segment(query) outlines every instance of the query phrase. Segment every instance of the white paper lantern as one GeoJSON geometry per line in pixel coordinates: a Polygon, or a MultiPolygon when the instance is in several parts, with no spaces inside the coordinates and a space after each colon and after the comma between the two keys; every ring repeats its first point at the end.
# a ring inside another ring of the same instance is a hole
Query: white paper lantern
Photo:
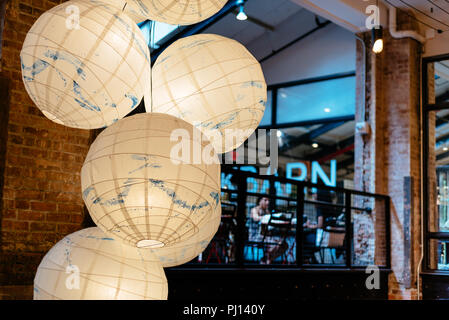
{"type": "Polygon", "coordinates": [[[198,234],[181,243],[179,243],[169,247],[154,248],[153,251],[159,258],[163,267],[171,267],[181,265],[190,261],[195,258],[206,249],[216,233],[220,225],[221,215],[215,215],[207,224],[200,228],[198,234]]]}
{"type": "Polygon", "coordinates": [[[84,201],[94,222],[103,230],[133,246],[154,248],[181,243],[196,235],[202,227],[214,216],[221,214],[220,201],[220,166],[218,157],[206,137],[197,129],[185,121],[166,114],[144,113],[125,118],[104,130],[96,139],[91,146],[82,168],[81,179],[84,201]],[[185,138],[178,141],[178,134],[185,138]],[[174,133],[174,139],[170,138],[174,133]]]}
{"type": "Polygon", "coordinates": [[[56,244],[45,256],[39,266],[34,281],[34,300],[50,300],[54,299],[73,300],[122,300],[126,299],[141,300],[167,300],[168,286],[164,271],[159,260],[150,249],[142,249],[130,247],[115,239],[108,236],[97,227],[80,230],[67,236],[56,244]]]}
{"type": "Polygon", "coordinates": [[[267,97],[267,87],[261,67],[257,60],[251,55],[245,47],[236,41],[221,36],[209,34],[200,34],[180,39],[175,42],[164,51],[158,58],[153,68],[152,75],[152,106],[147,111],[166,113],[176,116],[193,124],[208,136],[218,153],[228,152],[240,146],[254,131],[258,126],[263,116],[267,97]]]}
{"type": "Polygon", "coordinates": [[[107,126],[122,118],[138,105],[149,86],[150,54],[144,38],[138,26],[120,9],[95,0],[71,0],[57,6],[42,14],[29,31],[25,39],[20,56],[22,64],[22,77],[27,91],[33,101],[46,117],[55,122],[71,127],[90,129],[107,126]]]}
{"type": "Polygon", "coordinates": [[[197,23],[210,17],[222,9],[228,0],[127,0],[127,5],[124,10],[135,22],[140,22],[148,19],[175,25],[187,25],[197,23]]]}

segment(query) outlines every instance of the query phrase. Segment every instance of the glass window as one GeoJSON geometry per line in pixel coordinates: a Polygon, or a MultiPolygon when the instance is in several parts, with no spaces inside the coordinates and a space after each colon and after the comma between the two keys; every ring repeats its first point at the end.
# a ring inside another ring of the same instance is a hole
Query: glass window
{"type": "Polygon", "coordinates": [[[279,155],[282,159],[279,165],[280,176],[294,179],[328,183],[329,186],[338,186],[349,188],[354,184],[352,184],[354,173],[354,139],[355,121],[348,121],[340,124],[319,124],[311,126],[301,126],[279,130],[278,135],[279,155]]]}
{"type": "Polygon", "coordinates": [[[265,110],[264,115],[260,123],[260,126],[267,126],[271,125],[272,113],[272,94],[273,94],[271,90],[270,89],[267,93],[267,99],[266,106],[265,110]]]}
{"type": "Polygon", "coordinates": [[[438,103],[443,102],[449,102],[449,60],[435,62],[434,67],[435,71],[434,78],[434,82],[436,102],[438,103]]]}
{"type": "Polygon", "coordinates": [[[432,239],[430,243],[430,249],[433,254],[432,255],[432,259],[431,263],[430,263],[433,269],[449,271],[449,256],[448,252],[449,246],[449,240],[440,240],[432,239]]]}
{"type": "Polygon", "coordinates": [[[449,232],[449,110],[441,110],[429,112],[429,121],[435,124],[434,134],[430,137],[429,164],[429,174],[428,172],[429,185],[433,192],[429,195],[432,199],[429,207],[432,213],[429,217],[429,226],[431,232],[449,232]]]}
{"type": "Polygon", "coordinates": [[[426,245],[427,257],[428,255],[427,265],[428,269],[449,271],[449,257],[447,251],[449,247],[449,135],[449,110],[444,103],[449,102],[449,60],[442,60],[444,61],[427,62],[424,69],[428,72],[429,85],[426,87],[430,90],[424,90],[425,95],[423,100],[428,102],[424,107],[427,123],[426,142],[428,146],[426,153],[427,164],[426,173],[424,177],[424,185],[426,196],[427,205],[426,218],[428,224],[426,233],[429,240],[426,245]],[[433,110],[428,110],[430,104],[433,110]]]}
{"type": "Polygon", "coordinates": [[[149,46],[153,49],[158,49],[161,43],[161,41],[180,27],[177,25],[172,25],[160,22],[153,22],[149,20],[137,24],[141,30],[143,35],[149,46]]]}
{"type": "Polygon", "coordinates": [[[318,82],[279,89],[277,99],[277,123],[280,124],[295,122],[315,120],[355,115],[355,77],[343,78],[318,82]]]}

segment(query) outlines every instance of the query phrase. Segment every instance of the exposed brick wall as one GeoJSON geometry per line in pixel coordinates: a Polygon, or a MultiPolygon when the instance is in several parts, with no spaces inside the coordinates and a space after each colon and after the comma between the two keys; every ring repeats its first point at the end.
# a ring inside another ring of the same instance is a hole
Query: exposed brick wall
{"type": "Polygon", "coordinates": [[[43,255],[58,241],[66,235],[80,229],[84,218],[83,201],[81,196],[80,175],[81,167],[90,144],[91,132],[87,130],[78,130],[56,124],[44,117],[27,95],[21,78],[20,51],[27,32],[40,14],[61,2],[57,0],[10,0],[7,6],[3,42],[3,56],[1,62],[2,75],[11,80],[9,121],[7,128],[7,136],[1,223],[0,285],[32,284],[36,269],[43,255]]]}
{"type": "MultiPolygon", "coordinates": [[[[387,30],[384,30],[384,51],[376,56],[370,49],[370,33],[360,34],[367,42],[367,83],[365,88],[358,83],[358,93],[366,92],[366,119],[371,125],[371,134],[365,137],[357,136],[355,142],[356,155],[355,160],[355,184],[357,188],[370,192],[386,194],[391,197],[391,229],[392,273],[389,280],[390,299],[417,299],[416,270],[420,256],[420,236],[421,232],[420,217],[420,171],[421,165],[420,154],[420,81],[421,45],[416,41],[409,38],[403,39],[393,39],[387,30]],[[404,191],[404,182],[406,177],[412,177],[411,213],[404,217],[406,195],[404,191]],[[408,234],[410,241],[410,251],[404,240],[408,219],[410,223],[408,234]]],[[[407,17],[399,12],[398,23],[403,29],[414,27],[407,17]]],[[[362,113],[363,99],[358,97],[355,117],[360,121],[363,117],[362,113]]],[[[363,62],[361,46],[357,45],[357,72],[360,73],[363,62]]]]}
{"type": "MultiPolygon", "coordinates": [[[[386,119],[381,116],[377,116],[384,112],[384,107],[382,91],[378,89],[381,83],[378,75],[383,74],[382,65],[371,52],[371,33],[358,34],[361,40],[357,40],[356,69],[357,84],[356,89],[356,112],[355,117],[357,122],[367,121],[370,126],[370,135],[365,135],[355,134],[355,165],[354,184],[357,189],[367,192],[386,194],[386,189],[385,185],[386,177],[384,170],[372,170],[372,168],[383,166],[385,161],[384,154],[384,135],[377,132],[382,133],[384,128],[386,119]],[[365,49],[363,49],[361,39],[365,45],[365,49]]],[[[386,251],[385,216],[385,203],[378,200],[371,204],[372,199],[365,197],[359,197],[359,202],[357,206],[365,208],[373,208],[372,222],[376,240],[374,257],[376,263],[382,262],[385,263],[386,251]]],[[[368,242],[368,239],[360,239],[358,234],[356,239],[360,242],[368,242]]],[[[361,246],[363,249],[363,243],[355,243],[355,246],[361,246]]]]}
{"type": "MultiPolygon", "coordinates": [[[[436,139],[436,111],[428,112],[428,135],[429,139],[428,144],[428,166],[427,170],[428,188],[428,226],[430,232],[438,232],[439,217],[437,204],[437,186],[436,163],[436,153],[435,149],[436,139]]],[[[435,78],[431,75],[435,75],[435,67],[433,63],[429,63],[427,73],[429,75],[427,87],[428,87],[428,103],[433,105],[436,101],[435,90],[435,78]]],[[[438,247],[437,241],[431,241],[429,247],[429,257],[437,257],[438,247]]],[[[437,260],[431,258],[429,262],[430,264],[430,268],[437,269],[437,260]]]]}
{"type": "Polygon", "coordinates": [[[0,300],[31,300],[33,296],[33,286],[31,285],[26,285],[20,286],[4,286],[0,287],[0,300]]]}

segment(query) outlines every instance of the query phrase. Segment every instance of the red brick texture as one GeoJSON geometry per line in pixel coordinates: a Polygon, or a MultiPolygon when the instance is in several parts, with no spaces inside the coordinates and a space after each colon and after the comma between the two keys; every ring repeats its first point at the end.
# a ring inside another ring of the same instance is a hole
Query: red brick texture
{"type": "Polygon", "coordinates": [[[80,170],[90,144],[92,131],[73,129],[55,123],[45,118],[26,93],[21,76],[20,51],[27,32],[40,14],[61,2],[57,0],[10,0],[7,6],[2,50],[1,71],[2,75],[11,80],[9,122],[7,128],[6,154],[1,219],[0,285],[32,284],[36,269],[42,257],[55,243],[66,235],[82,228],[84,213],[80,182],[80,170]]]}
{"type": "MultiPolygon", "coordinates": [[[[384,34],[384,51],[376,56],[370,49],[370,33],[361,34],[367,44],[367,83],[364,88],[361,73],[363,62],[362,45],[357,44],[357,67],[358,79],[356,117],[357,121],[363,121],[363,90],[366,94],[366,118],[372,130],[371,135],[363,137],[356,134],[355,145],[355,187],[366,191],[386,194],[391,197],[391,259],[393,271],[389,279],[390,299],[417,299],[416,271],[421,254],[420,244],[421,226],[420,190],[421,160],[420,115],[421,45],[413,39],[393,39],[385,29],[384,34]],[[410,217],[405,217],[404,198],[405,200],[404,183],[405,177],[413,177],[413,191],[410,217]],[[404,243],[404,226],[406,218],[410,218],[411,254],[407,254],[404,243]],[[406,278],[411,278],[411,284],[407,284],[406,278]]],[[[405,20],[406,25],[410,28],[410,24],[405,20]]],[[[404,20],[399,16],[399,21],[404,20]]]]}
{"type": "MultiPolygon", "coordinates": [[[[436,142],[436,111],[432,111],[428,113],[428,135],[429,139],[428,144],[429,145],[428,152],[428,172],[427,170],[428,188],[428,225],[429,231],[434,232],[439,231],[439,216],[437,204],[437,194],[438,196],[437,187],[436,162],[436,152],[435,148],[436,142]]],[[[437,269],[437,259],[435,259],[438,255],[438,245],[437,241],[431,241],[428,248],[430,258],[429,267],[433,269],[437,269]]],[[[433,104],[436,102],[435,95],[435,78],[430,76],[428,78],[428,104],[433,104]]],[[[427,73],[429,75],[435,75],[435,67],[433,63],[429,63],[427,73]]]]}

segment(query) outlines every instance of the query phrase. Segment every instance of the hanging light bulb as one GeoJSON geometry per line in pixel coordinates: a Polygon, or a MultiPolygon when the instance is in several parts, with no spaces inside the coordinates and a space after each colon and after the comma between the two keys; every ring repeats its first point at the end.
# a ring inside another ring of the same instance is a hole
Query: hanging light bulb
{"type": "Polygon", "coordinates": [[[238,20],[242,21],[247,20],[248,17],[244,11],[244,7],[243,5],[244,1],[243,0],[239,0],[237,3],[239,6],[240,4],[239,12],[236,17],[238,20]]]}
{"type": "Polygon", "coordinates": [[[244,8],[245,7],[241,6],[239,12],[236,17],[238,20],[242,21],[247,20],[248,17],[247,16],[245,12],[244,13],[244,8]]]}
{"type": "Polygon", "coordinates": [[[378,54],[382,52],[383,50],[383,30],[381,26],[378,26],[378,28],[374,28],[372,29],[373,49],[372,49],[374,53],[378,54]]]}

